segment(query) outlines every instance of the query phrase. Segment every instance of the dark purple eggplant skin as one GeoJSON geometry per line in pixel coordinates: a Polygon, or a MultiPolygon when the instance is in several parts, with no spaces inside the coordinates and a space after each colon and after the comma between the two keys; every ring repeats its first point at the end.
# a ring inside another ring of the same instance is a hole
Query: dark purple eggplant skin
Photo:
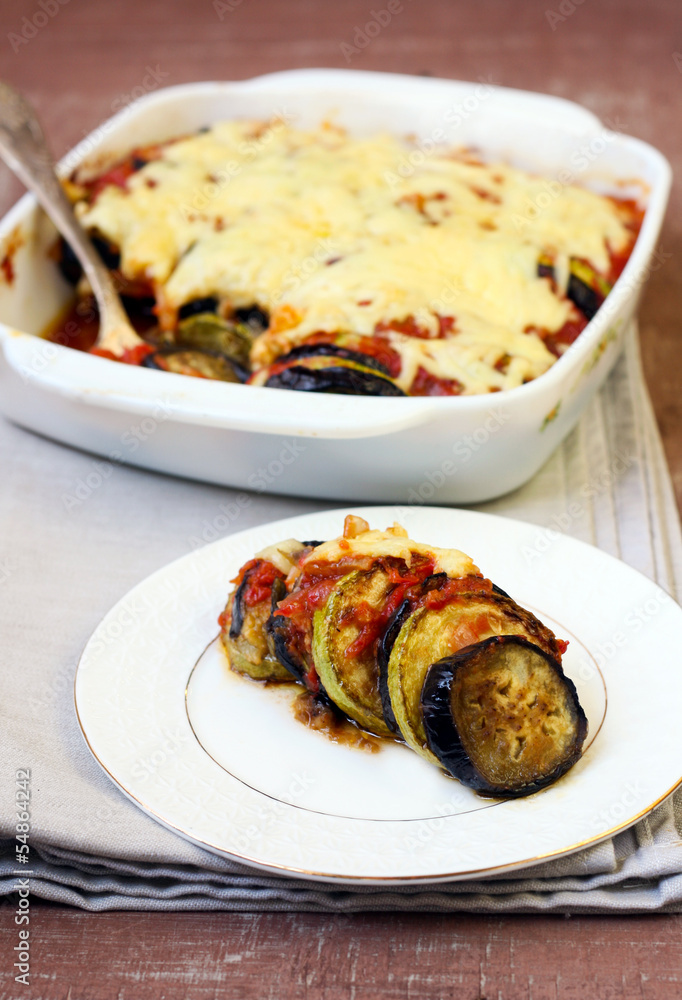
{"type": "Polygon", "coordinates": [[[538,277],[544,277],[549,278],[552,282],[555,278],[555,271],[553,266],[547,263],[539,262],[537,269],[537,273],[538,277]]]}
{"type": "Polygon", "coordinates": [[[328,343],[318,344],[300,344],[293,348],[285,355],[278,358],[276,363],[282,363],[297,359],[318,356],[328,356],[337,357],[356,362],[372,369],[386,376],[390,374],[386,366],[375,358],[361,352],[328,343]]]}
{"type": "MultiPolygon", "coordinates": [[[[235,640],[240,634],[243,627],[246,611],[243,601],[245,591],[248,585],[249,579],[253,572],[258,566],[256,565],[246,572],[241,582],[234,593],[231,607],[229,637],[235,640]]],[[[286,596],[286,587],[283,580],[278,577],[273,582],[271,594],[271,612],[275,609],[278,602],[286,596]]]]}
{"type": "MultiPolygon", "coordinates": [[[[83,273],[82,266],[67,241],[61,236],[59,244],[59,250],[58,267],[62,275],[70,285],[77,285],[83,273]]],[[[120,253],[105,240],[97,236],[91,236],[91,241],[105,265],[111,270],[116,270],[120,265],[120,253]]]]}
{"type": "Polygon", "coordinates": [[[251,307],[235,310],[235,318],[258,331],[264,331],[269,326],[270,320],[268,313],[257,306],[251,306],[251,307]]]}
{"type": "Polygon", "coordinates": [[[309,670],[308,666],[292,645],[291,622],[287,616],[273,612],[266,623],[265,628],[269,643],[277,660],[289,671],[297,682],[305,685],[305,679],[309,670]]]}
{"type": "Polygon", "coordinates": [[[404,622],[411,612],[412,608],[412,603],[409,599],[405,599],[393,614],[379,642],[377,649],[377,662],[379,670],[379,691],[384,719],[389,729],[398,736],[400,732],[391,702],[388,687],[388,664],[393,646],[404,622]]]}
{"type": "Polygon", "coordinates": [[[212,296],[191,300],[180,307],[178,315],[181,320],[197,314],[208,313],[217,313],[218,305],[218,299],[212,296]]]}
{"type": "MultiPolygon", "coordinates": [[[[391,703],[388,686],[388,664],[393,647],[403,624],[414,608],[415,604],[415,599],[406,598],[399,606],[390,619],[377,647],[377,661],[379,676],[379,690],[384,718],[387,725],[396,735],[401,735],[391,703]]],[[[436,589],[447,582],[447,573],[438,573],[427,577],[421,585],[420,594],[436,589]]]]}
{"type": "Polygon", "coordinates": [[[244,622],[244,613],[243,598],[245,590],[248,585],[248,578],[251,571],[247,571],[234,594],[232,601],[230,621],[229,638],[234,639],[240,635],[244,622]]]}
{"type": "Polygon", "coordinates": [[[402,397],[406,395],[397,385],[381,375],[340,366],[333,366],[322,369],[310,369],[301,364],[291,366],[274,375],[270,376],[265,383],[266,387],[308,392],[390,397],[402,397]]]}
{"type": "MultiPolygon", "coordinates": [[[[584,282],[577,275],[570,273],[566,294],[568,299],[572,301],[589,321],[593,318],[603,303],[603,299],[600,294],[584,282]]],[[[548,278],[553,281],[555,277],[555,268],[551,265],[539,261],[537,269],[538,276],[548,278]]]]}
{"type": "Polygon", "coordinates": [[[584,315],[590,321],[596,314],[603,302],[602,298],[597,292],[582,281],[576,275],[571,274],[569,278],[567,289],[567,298],[571,300],[584,315]]]}
{"type": "Polygon", "coordinates": [[[427,673],[421,695],[422,714],[429,747],[447,771],[454,777],[483,796],[504,799],[524,797],[541,790],[554,782],[573,766],[580,757],[588,726],[587,719],[579,702],[575,685],[564,673],[560,663],[539,647],[519,635],[494,636],[464,648],[432,665],[427,673]],[[464,666],[472,655],[491,646],[503,643],[521,645],[539,653],[559,675],[571,694],[578,730],[574,752],[551,773],[516,789],[504,789],[490,784],[473,764],[461,743],[452,717],[451,704],[451,685],[456,671],[464,666]]]}

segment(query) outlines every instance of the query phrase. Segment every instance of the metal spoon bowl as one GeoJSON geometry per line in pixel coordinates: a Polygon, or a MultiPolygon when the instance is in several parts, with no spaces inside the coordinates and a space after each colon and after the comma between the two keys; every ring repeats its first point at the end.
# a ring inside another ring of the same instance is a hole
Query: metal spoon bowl
{"type": "Polygon", "coordinates": [[[99,331],[95,346],[120,357],[127,351],[144,343],[130,324],[110,274],[75,215],[55,171],[54,162],[34,110],[24,97],[7,84],[0,80],[0,155],[10,168],[36,197],[60,233],[67,241],[81,264],[97,301],[100,319],[99,331]]]}

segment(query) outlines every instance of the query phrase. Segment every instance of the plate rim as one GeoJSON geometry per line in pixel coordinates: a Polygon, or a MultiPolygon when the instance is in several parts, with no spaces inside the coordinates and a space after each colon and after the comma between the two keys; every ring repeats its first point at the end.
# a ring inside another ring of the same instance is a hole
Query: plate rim
{"type": "MultiPolygon", "coordinates": [[[[124,785],[102,760],[90,741],[78,703],[78,684],[83,662],[90,644],[107,618],[139,588],[161,577],[173,567],[205,550],[222,547],[238,536],[275,529],[294,521],[322,516],[342,518],[349,514],[386,516],[387,510],[404,516],[405,506],[386,504],[366,505],[311,511],[257,524],[225,536],[173,559],[134,584],[102,617],[87,640],[77,662],[73,684],[74,706],[81,735],[96,762],[118,789],[144,813],[165,828],[190,843],[220,857],[234,861],[260,872],[318,883],[366,886],[430,885],[476,879],[519,870],[566,857],[583,849],[600,844],[633,826],[669,798],[682,784],[682,775],[664,792],[633,815],[588,838],[517,861],[434,874],[372,875],[346,875],[335,872],[325,872],[250,856],[247,852],[237,851],[194,835],[167,819],[124,785]]],[[[413,509],[422,514],[431,512],[456,516],[463,515],[541,530],[539,526],[516,518],[458,507],[450,508],[421,505],[413,509]]],[[[681,611],[679,603],[657,583],[639,571],[594,545],[569,535],[561,535],[562,540],[622,566],[653,587],[657,587],[681,611]]],[[[185,705],[187,685],[197,663],[215,636],[201,652],[187,674],[182,696],[185,705]]],[[[205,756],[221,767],[208,753],[195,735],[187,714],[186,718],[198,745],[205,756]]],[[[601,670],[597,667],[608,702],[608,688],[601,670]]],[[[506,804],[506,800],[496,800],[487,809],[506,804]]],[[[603,725],[603,719],[590,744],[594,743],[603,725]]],[[[259,795],[271,798],[268,793],[253,789],[259,795]]],[[[396,824],[415,820],[391,820],[396,824]]]]}

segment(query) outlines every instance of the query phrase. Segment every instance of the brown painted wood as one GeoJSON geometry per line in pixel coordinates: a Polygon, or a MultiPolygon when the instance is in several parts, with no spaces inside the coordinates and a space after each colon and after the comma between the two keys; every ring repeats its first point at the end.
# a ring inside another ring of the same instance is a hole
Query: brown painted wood
{"type": "MultiPolygon", "coordinates": [[[[609,123],[659,146],[682,174],[682,130],[679,122],[682,76],[682,20],[677,0],[461,0],[408,0],[375,39],[348,61],[342,49],[385,1],[263,0],[227,0],[220,19],[211,0],[65,1],[43,27],[38,0],[4,0],[0,8],[1,76],[24,90],[38,107],[60,154],[128,100],[135,87],[170,85],[198,79],[244,78],[263,72],[300,66],[337,66],[477,79],[565,96],[588,106],[609,123]]],[[[1,906],[0,1000],[160,1000],[164,998],[263,1000],[342,1000],[432,1000],[455,997],[467,1000],[656,1000],[680,996],[682,917],[485,917],[402,915],[315,916],[299,914],[131,913],[90,914],[33,902],[32,985],[27,989],[13,983],[11,974],[12,916],[8,905],[1,906]]],[[[676,186],[660,244],[665,260],[651,276],[640,311],[646,373],[680,504],[682,500],[682,378],[678,352],[682,330],[682,198],[676,186]]],[[[20,195],[20,186],[0,166],[0,210],[20,195]]],[[[52,12],[57,0],[44,0],[52,12]]]]}
{"type": "Polygon", "coordinates": [[[587,917],[388,915],[323,916],[306,914],[128,913],[88,914],[45,905],[36,908],[31,941],[33,955],[30,993],[0,978],[0,1000],[161,1000],[180,997],[195,1000],[378,1000],[646,1000],[679,997],[682,992],[682,916],[587,917]]]}

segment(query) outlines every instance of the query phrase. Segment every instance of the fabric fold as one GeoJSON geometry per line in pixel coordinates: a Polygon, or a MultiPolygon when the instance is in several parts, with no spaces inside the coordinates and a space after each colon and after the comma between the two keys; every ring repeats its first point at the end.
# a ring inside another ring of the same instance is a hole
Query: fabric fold
{"type": "MultiPolygon", "coordinates": [[[[91,757],[81,736],[73,707],[72,684],[78,655],[101,616],[135,583],[189,549],[204,523],[210,524],[231,492],[217,487],[178,480],[119,466],[76,506],[65,507],[64,496],[76,496],[75,483],[86,482],[98,460],[3,423],[0,427],[0,459],[8,477],[0,505],[3,543],[0,552],[0,610],[6,667],[0,678],[0,757],[5,775],[23,767],[31,770],[30,888],[34,896],[87,909],[226,910],[337,912],[409,910],[443,912],[676,912],[682,909],[682,792],[677,793],[634,827],[599,845],[525,870],[466,881],[422,886],[340,886],[268,874],[206,852],[157,824],[117,791],[91,757]]],[[[642,373],[635,330],[612,374],[569,437],[532,481],[510,495],[475,508],[537,524],[539,531],[559,531],[595,545],[639,570],[676,598],[682,582],[682,539],[673,490],[642,373]]],[[[339,505],[254,494],[230,527],[234,532],[273,519],[339,505]]],[[[15,892],[18,866],[15,858],[13,790],[8,782],[0,792],[0,894],[15,892]]]]}

